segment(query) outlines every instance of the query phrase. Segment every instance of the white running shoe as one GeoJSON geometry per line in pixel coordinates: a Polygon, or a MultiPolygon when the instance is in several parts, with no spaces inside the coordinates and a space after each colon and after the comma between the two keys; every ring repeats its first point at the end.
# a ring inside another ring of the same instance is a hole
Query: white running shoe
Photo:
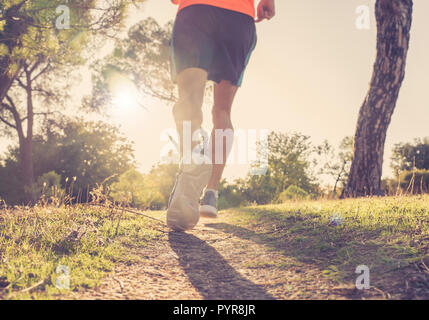
{"type": "Polygon", "coordinates": [[[176,231],[184,231],[192,229],[198,222],[200,217],[199,208],[199,201],[202,191],[209,181],[212,171],[212,165],[206,162],[199,164],[181,164],[179,172],[177,176],[175,185],[170,196],[167,212],[167,225],[172,229],[176,231]]]}

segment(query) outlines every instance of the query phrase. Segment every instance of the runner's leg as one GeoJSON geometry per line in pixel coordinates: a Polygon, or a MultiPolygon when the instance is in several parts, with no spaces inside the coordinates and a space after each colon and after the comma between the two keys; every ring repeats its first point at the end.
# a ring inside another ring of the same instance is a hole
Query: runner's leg
{"type": "Polygon", "coordinates": [[[233,126],[231,120],[231,109],[234,98],[238,89],[238,86],[233,85],[230,81],[222,80],[219,84],[215,83],[214,88],[214,105],[212,110],[213,124],[214,125],[211,138],[212,144],[212,159],[213,167],[211,177],[207,186],[206,189],[218,190],[219,185],[226,163],[227,158],[232,148],[233,136],[233,126]],[[231,129],[232,136],[223,138],[222,148],[216,145],[215,130],[217,129],[226,130],[231,129]],[[215,160],[218,152],[223,156],[222,162],[217,164],[215,160]],[[227,139],[231,139],[231,144],[227,144],[227,139]]]}
{"type": "MultiPolygon", "coordinates": [[[[169,201],[166,218],[167,225],[172,229],[178,231],[183,231],[191,229],[198,223],[200,217],[198,204],[200,196],[211,175],[211,165],[198,165],[191,162],[187,163],[182,161],[179,170],[169,201]]],[[[181,140],[180,142],[182,153],[188,151],[183,146],[183,121],[190,121],[192,132],[200,128],[202,121],[202,110],[201,110],[207,78],[207,72],[201,69],[195,68],[188,68],[179,73],[177,77],[177,81],[179,89],[179,99],[173,109],[173,113],[181,140]]],[[[189,145],[189,141],[184,143],[189,145]]]]}
{"type": "MultiPolygon", "coordinates": [[[[179,94],[179,98],[173,109],[173,115],[176,123],[176,127],[180,138],[179,145],[180,143],[180,153],[183,157],[183,121],[191,121],[191,134],[196,130],[200,128],[203,120],[202,107],[204,97],[205,87],[207,79],[207,73],[205,70],[198,68],[190,68],[184,70],[177,75],[177,81],[179,94]]],[[[196,142],[193,142],[192,149],[196,142]]]]}

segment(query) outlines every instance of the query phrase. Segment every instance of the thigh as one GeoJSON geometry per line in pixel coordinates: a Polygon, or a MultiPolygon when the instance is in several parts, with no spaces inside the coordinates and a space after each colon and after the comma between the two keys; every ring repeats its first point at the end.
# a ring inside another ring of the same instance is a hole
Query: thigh
{"type": "Polygon", "coordinates": [[[216,44],[215,33],[217,27],[212,18],[213,10],[211,6],[197,5],[184,8],[177,15],[174,25],[171,42],[171,70],[172,80],[177,82],[177,75],[187,68],[200,68],[208,71],[215,55],[216,44]]]}
{"type": "Polygon", "coordinates": [[[218,83],[214,83],[214,109],[221,110],[226,112],[230,115],[233,102],[238,89],[238,86],[227,80],[223,80],[218,83]]]}
{"type": "Polygon", "coordinates": [[[179,100],[185,102],[189,102],[193,106],[198,106],[201,108],[203,102],[207,77],[208,76],[207,71],[199,68],[189,68],[180,72],[177,76],[177,80],[179,95],[179,100]]]}

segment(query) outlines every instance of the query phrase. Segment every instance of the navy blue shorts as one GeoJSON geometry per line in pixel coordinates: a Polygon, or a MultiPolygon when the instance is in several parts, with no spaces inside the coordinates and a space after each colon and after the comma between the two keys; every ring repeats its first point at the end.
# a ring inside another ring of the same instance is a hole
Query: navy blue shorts
{"type": "Polygon", "coordinates": [[[176,76],[182,71],[189,68],[200,68],[208,71],[208,79],[218,83],[222,80],[229,80],[235,85],[240,86],[242,82],[244,71],[257,42],[257,37],[254,19],[249,15],[209,5],[191,5],[180,10],[175,20],[171,43],[171,66],[172,80],[176,82],[176,76]]]}

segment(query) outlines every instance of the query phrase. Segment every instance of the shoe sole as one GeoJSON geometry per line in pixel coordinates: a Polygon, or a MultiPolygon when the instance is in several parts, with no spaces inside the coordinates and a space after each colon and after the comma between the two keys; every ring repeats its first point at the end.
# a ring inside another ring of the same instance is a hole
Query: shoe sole
{"type": "Polygon", "coordinates": [[[210,218],[214,219],[218,217],[218,213],[216,209],[212,206],[206,205],[201,205],[199,211],[201,217],[210,218]]]}

